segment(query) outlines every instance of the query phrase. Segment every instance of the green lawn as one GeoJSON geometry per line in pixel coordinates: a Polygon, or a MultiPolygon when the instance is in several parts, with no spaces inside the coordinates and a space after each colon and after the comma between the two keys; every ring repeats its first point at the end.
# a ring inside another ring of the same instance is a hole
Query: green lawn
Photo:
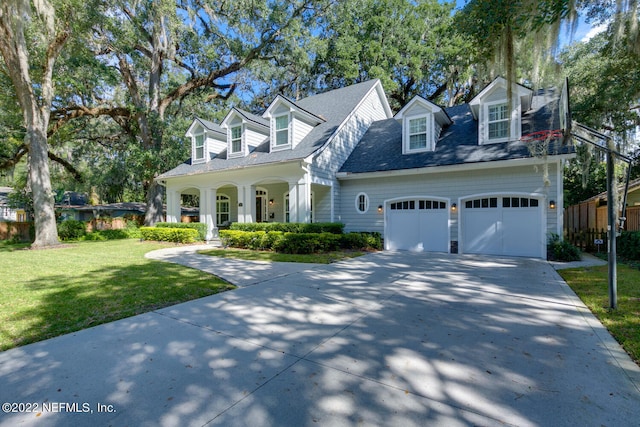
{"type": "Polygon", "coordinates": [[[577,269],[559,270],[560,274],[574,291],[637,363],[640,365],[640,270],[623,264],[618,264],[617,271],[617,296],[618,308],[614,310],[609,310],[608,281],[608,266],[603,266],[577,269]]]}
{"type": "Polygon", "coordinates": [[[110,241],[72,243],[56,249],[36,250],[24,249],[25,245],[0,244],[0,351],[149,311],[181,302],[214,294],[234,287],[210,274],[178,265],[145,259],[144,253],[172,245],[132,240],[114,240],[110,241]]]}
{"type": "Polygon", "coordinates": [[[220,249],[204,250],[198,251],[198,253],[211,256],[249,260],[276,262],[320,263],[321,264],[327,264],[347,258],[351,258],[364,255],[364,252],[336,252],[313,254],[290,254],[278,253],[270,251],[257,251],[241,249],[226,248],[228,249],[220,249]]]}

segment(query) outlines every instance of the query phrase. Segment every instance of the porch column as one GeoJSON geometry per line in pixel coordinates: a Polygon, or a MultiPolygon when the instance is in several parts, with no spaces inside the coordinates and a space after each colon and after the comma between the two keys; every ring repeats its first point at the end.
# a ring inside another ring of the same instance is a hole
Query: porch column
{"type": "Polygon", "coordinates": [[[311,197],[310,183],[308,179],[308,173],[303,178],[295,182],[289,182],[289,203],[290,221],[295,222],[310,223],[311,197]]]}
{"type": "Polygon", "coordinates": [[[238,199],[239,203],[238,210],[238,222],[245,223],[250,223],[254,221],[255,215],[255,191],[256,193],[255,186],[251,185],[242,185],[238,187],[238,199]]]}
{"type": "Polygon", "coordinates": [[[180,222],[181,218],[180,194],[178,191],[172,190],[167,189],[166,194],[167,201],[166,202],[166,222],[180,222]]]}
{"type": "Polygon", "coordinates": [[[206,189],[200,189],[200,222],[207,225],[207,230],[205,238],[209,242],[213,237],[213,231],[215,227],[216,191],[215,189],[204,188],[206,189]]]}

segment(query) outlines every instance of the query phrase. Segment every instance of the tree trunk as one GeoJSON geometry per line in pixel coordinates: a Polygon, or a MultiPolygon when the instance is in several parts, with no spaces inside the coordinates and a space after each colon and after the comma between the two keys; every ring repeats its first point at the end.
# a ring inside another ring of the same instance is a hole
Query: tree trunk
{"type": "Polygon", "coordinates": [[[33,197],[35,229],[36,231],[35,240],[32,246],[36,248],[52,246],[60,244],[58,237],[54,206],[54,200],[50,178],[50,174],[48,160],[48,146],[46,134],[46,129],[40,129],[37,127],[30,127],[27,132],[26,139],[28,140],[29,152],[29,181],[33,197]]]}
{"type": "Polygon", "coordinates": [[[162,186],[154,180],[150,184],[147,191],[146,209],[145,218],[145,225],[152,226],[158,222],[162,222],[164,220],[163,213],[163,199],[164,191],[162,186]]]}

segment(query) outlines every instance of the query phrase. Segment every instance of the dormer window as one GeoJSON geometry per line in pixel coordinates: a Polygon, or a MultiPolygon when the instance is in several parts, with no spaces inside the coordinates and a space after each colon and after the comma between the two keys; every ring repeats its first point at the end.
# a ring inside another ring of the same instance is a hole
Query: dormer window
{"type": "Polygon", "coordinates": [[[427,116],[408,120],[409,126],[409,151],[420,150],[424,150],[428,148],[427,141],[428,141],[427,126],[427,116]]]}
{"type": "Polygon", "coordinates": [[[509,138],[509,120],[508,107],[507,103],[499,103],[497,104],[491,104],[487,105],[488,113],[487,115],[488,119],[488,140],[503,140],[509,138]]]}
{"type": "Polygon", "coordinates": [[[478,122],[478,141],[479,145],[505,142],[518,140],[522,132],[522,116],[531,106],[533,91],[521,85],[514,83],[512,86],[510,103],[508,97],[509,93],[507,80],[499,76],[469,102],[472,115],[478,122]]]}
{"type": "Polygon", "coordinates": [[[295,149],[300,142],[317,126],[325,121],[323,118],[317,116],[279,94],[270,105],[262,116],[269,121],[270,133],[270,151],[276,151],[290,149],[295,149]]]}
{"type": "Polygon", "coordinates": [[[195,147],[194,154],[194,160],[203,160],[204,158],[204,147],[205,137],[203,133],[202,133],[195,135],[195,139],[194,143],[195,147]]]}
{"type": "Polygon", "coordinates": [[[453,123],[446,113],[438,106],[420,96],[416,96],[404,107],[395,115],[395,119],[402,125],[402,154],[411,154],[435,150],[436,143],[441,133],[443,128],[453,123]]]}
{"type": "Polygon", "coordinates": [[[230,154],[236,154],[242,152],[242,126],[235,126],[231,128],[231,135],[230,154]]]}
{"type": "Polygon", "coordinates": [[[275,143],[274,147],[284,147],[289,145],[289,114],[277,116],[274,118],[275,124],[275,143]]]}

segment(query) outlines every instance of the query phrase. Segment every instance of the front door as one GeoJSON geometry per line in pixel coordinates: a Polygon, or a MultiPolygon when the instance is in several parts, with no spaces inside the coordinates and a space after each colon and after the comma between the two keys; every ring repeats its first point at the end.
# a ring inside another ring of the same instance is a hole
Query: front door
{"type": "Polygon", "coordinates": [[[260,189],[256,191],[256,222],[266,222],[268,217],[267,210],[267,191],[260,189]]]}

